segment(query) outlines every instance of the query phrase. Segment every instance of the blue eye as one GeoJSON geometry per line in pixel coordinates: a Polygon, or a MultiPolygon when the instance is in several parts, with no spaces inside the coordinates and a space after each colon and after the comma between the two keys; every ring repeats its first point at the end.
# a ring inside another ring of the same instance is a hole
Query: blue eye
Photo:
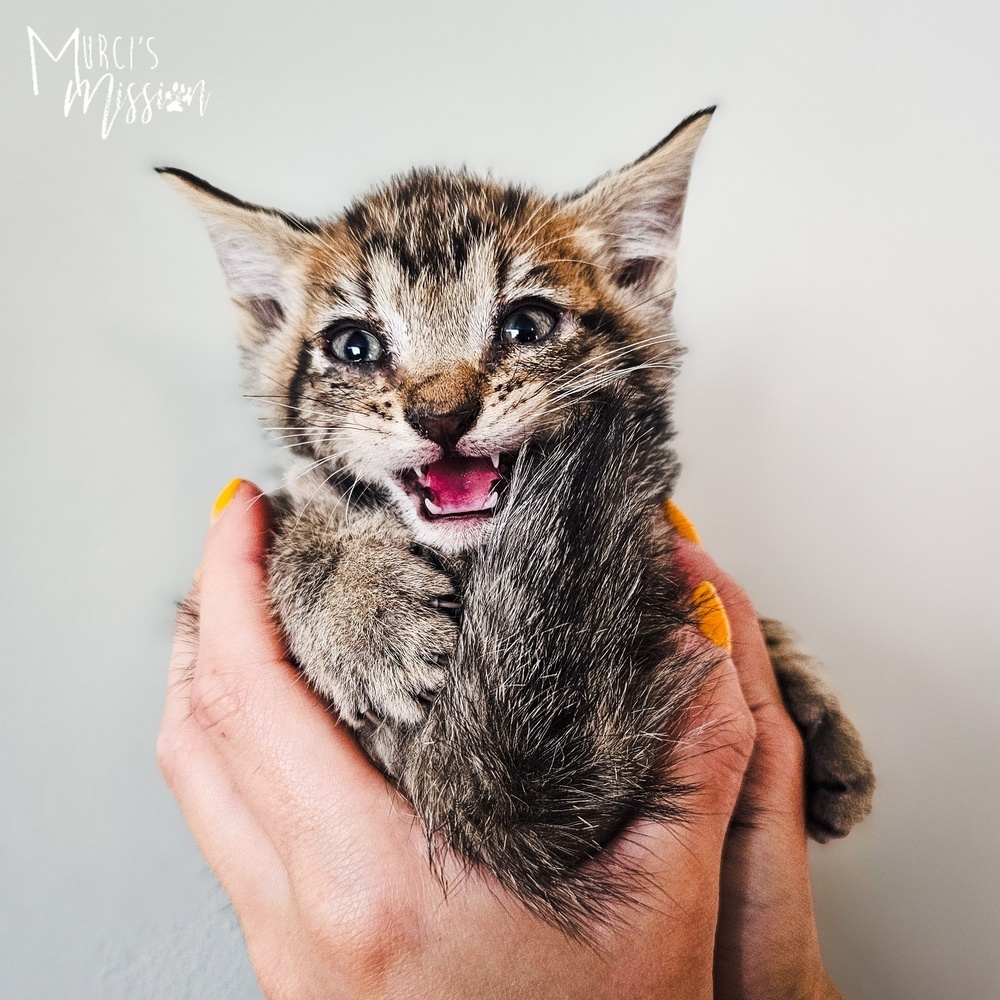
{"type": "Polygon", "coordinates": [[[374,334],[359,327],[346,327],[327,335],[326,351],[337,360],[350,365],[367,364],[378,362],[385,352],[381,343],[374,334]]]}
{"type": "Polygon", "coordinates": [[[504,318],[500,326],[500,335],[504,343],[530,345],[546,339],[551,335],[557,324],[557,315],[550,310],[538,305],[529,305],[515,308],[504,318]]]}

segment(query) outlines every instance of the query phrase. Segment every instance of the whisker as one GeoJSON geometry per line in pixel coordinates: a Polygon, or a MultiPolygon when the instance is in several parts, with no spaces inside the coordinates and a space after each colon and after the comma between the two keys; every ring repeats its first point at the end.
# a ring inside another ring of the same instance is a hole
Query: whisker
{"type": "MultiPolygon", "coordinates": [[[[530,247],[532,251],[537,253],[551,246],[561,243],[566,242],[570,237],[566,234],[555,237],[537,246],[530,247]]],[[[531,237],[530,237],[524,242],[530,242],[531,237]]]]}
{"type": "Polygon", "coordinates": [[[350,506],[354,491],[360,481],[356,477],[350,487],[345,498],[345,502],[344,519],[346,524],[349,520],[350,512],[350,506]]]}
{"type": "Polygon", "coordinates": [[[582,375],[575,379],[573,384],[561,387],[560,392],[566,395],[588,388],[590,384],[598,382],[609,376],[616,377],[638,371],[649,369],[660,369],[676,371],[679,366],[669,361],[649,361],[627,366],[620,368],[614,368],[582,375]]]}
{"type": "Polygon", "coordinates": [[[618,315],[626,315],[657,299],[673,295],[675,291],[675,287],[671,285],[671,288],[665,290],[654,294],[636,303],[621,311],[618,315]]]}
{"type": "MultiPolygon", "coordinates": [[[[624,369],[616,369],[598,376],[590,383],[575,389],[554,395],[551,401],[555,403],[559,403],[566,399],[579,400],[608,384],[626,376],[635,371],[654,369],[676,370],[675,366],[662,363],[650,363],[631,367],[624,369]]],[[[555,412],[573,404],[566,403],[562,406],[551,408],[550,412],[555,412]]]]}
{"type": "Polygon", "coordinates": [[[346,452],[336,452],[315,461],[299,471],[295,476],[293,481],[297,481],[316,468],[332,461],[340,460],[346,452]]]}
{"type": "Polygon", "coordinates": [[[567,262],[576,263],[607,271],[613,270],[605,265],[596,262],[575,258],[556,258],[546,260],[545,264],[554,263],[567,262]]]}
{"type": "MultiPolygon", "coordinates": [[[[528,218],[518,229],[511,238],[511,243],[517,243],[521,238],[524,231],[542,211],[548,208],[552,208],[551,202],[543,198],[535,209],[528,218]]],[[[551,221],[551,217],[543,221],[539,227],[526,239],[530,240],[548,221],[551,221]]],[[[554,217],[555,211],[552,212],[554,217]]]]}
{"type": "Polygon", "coordinates": [[[339,470],[335,468],[320,484],[307,500],[298,515],[295,522],[297,526],[313,501],[326,486],[339,470]]]}
{"type": "Polygon", "coordinates": [[[673,339],[673,334],[664,334],[658,336],[645,338],[597,355],[588,356],[561,375],[552,383],[553,387],[564,383],[567,377],[579,369],[587,365],[591,365],[598,360],[609,359],[638,350],[647,345],[659,342],[669,341],[673,339]]]}

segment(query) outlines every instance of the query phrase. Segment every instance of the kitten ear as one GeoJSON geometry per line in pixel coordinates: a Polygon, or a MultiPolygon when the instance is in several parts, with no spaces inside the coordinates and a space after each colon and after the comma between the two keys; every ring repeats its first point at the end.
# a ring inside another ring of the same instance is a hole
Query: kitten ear
{"type": "Polygon", "coordinates": [[[715,110],[714,106],[695,113],[679,124],[666,138],[629,166],[600,179],[570,203],[569,207],[577,211],[581,222],[594,226],[594,238],[613,258],[615,281],[623,287],[646,286],[658,275],[664,263],[672,264],[678,245],[683,212],[694,156],[715,110]]]}
{"type": "Polygon", "coordinates": [[[277,211],[241,201],[184,170],[162,167],[155,170],[196,207],[204,220],[234,300],[246,308],[255,324],[264,331],[279,327],[296,303],[303,274],[303,260],[300,251],[304,242],[304,234],[316,231],[314,225],[277,211]]]}

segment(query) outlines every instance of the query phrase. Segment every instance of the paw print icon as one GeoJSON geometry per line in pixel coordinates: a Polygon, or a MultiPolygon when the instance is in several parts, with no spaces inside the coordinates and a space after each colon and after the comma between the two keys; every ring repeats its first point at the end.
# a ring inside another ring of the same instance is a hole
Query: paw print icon
{"type": "Polygon", "coordinates": [[[164,94],[164,99],[166,102],[166,110],[169,112],[182,112],[186,106],[190,107],[194,92],[192,88],[183,83],[174,82],[171,87],[164,94]]]}

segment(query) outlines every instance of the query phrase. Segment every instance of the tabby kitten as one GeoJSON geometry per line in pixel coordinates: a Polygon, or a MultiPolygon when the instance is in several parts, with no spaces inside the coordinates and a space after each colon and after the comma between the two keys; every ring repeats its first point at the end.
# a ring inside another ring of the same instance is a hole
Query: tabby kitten
{"type": "MultiPolygon", "coordinates": [[[[333,220],[315,223],[237,200],[180,169],[160,171],[201,211],[243,322],[241,343],[250,391],[294,457],[284,489],[275,495],[270,571],[273,608],[299,668],[411,802],[427,833],[433,863],[447,850],[489,869],[533,910],[573,932],[629,893],[628,872],[612,870],[602,845],[635,816],[681,817],[685,790],[671,775],[677,723],[713,659],[678,642],[693,613],[672,560],[672,533],[660,510],[677,477],[668,403],[680,352],[671,324],[676,250],[692,161],[713,109],[692,115],[638,161],[571,197],[558,198],[458,172],[418,170],[368,194],[333,220]]],[[[869,811],[873,778],[855,729],[776,622],[763,622],[779,681],[809,747],[809,830],[819,840],[843,835],[869,811]]]]}

